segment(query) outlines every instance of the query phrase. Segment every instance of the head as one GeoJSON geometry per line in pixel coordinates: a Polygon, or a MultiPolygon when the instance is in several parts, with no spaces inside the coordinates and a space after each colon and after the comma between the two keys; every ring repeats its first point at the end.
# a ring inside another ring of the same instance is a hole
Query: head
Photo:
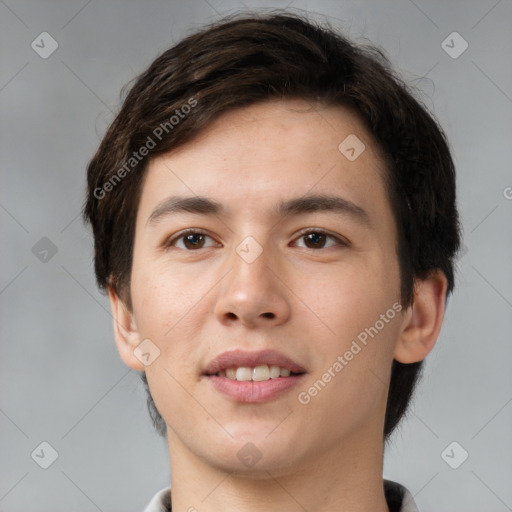
{"type": "MultiPolygon", "coordinates": [[[[202,29],[162,54],[136,79],[88,167],[88,192],[82,213],[93,229],[95,248],[94,264],[98,286],[109,293],[113,306],[117,342],[124,361],[140,372],[148,393],[148,407],[158,433],[185,438],[192,425],[185,420],[173,424],[173,408],[185,404],[181,382],[193,396],[215,401],[194,371],[220,352],[244,344],[245,349],[271,348],[295,354],[315,382],[360,335],[379,321],[384,325],[361,351],[335,378],[308,405],[295,402],[298,420],[301,414],[321,414],[330,400],[333,410],[355,404],[354,393],[374,373],[363,411],[350,428],[360,427],[378,407],[378,397],[384,397],[381,437],[386,441],[405,414],[424,361],[438,335],[443,316],[430,311],[446,300],[454,285],[454,261],[460,242],[455,196],[455,172],[447,142],[439,125],[391,68],[385,56],[377,48],[358,46],[334,31],[290,14],[235,16],[202,29]],[[151,213],[169,196],[209,196],[226,205],[229,216],[216,212],[208,217],[172,217],[150,222],[151,213]],[[311,209],[307,217],[269,217],[278,202],[310,195],[327,196],[330,192],[363,209],[364,215],[346,206],[342,215],[311,209]],[[283,250],[284,244],[302,236],[294,229],[305,225],[325,229],[345,245],[323,249],[321,257],[311,245],[283,250]],[[182,245],[164,246],[170,234],[191,226],[208,235],[209,245],[192,255],[182,245]],[[162,356],[146,367],[133,358],[133,349],[147,337],[157,346],[162,356]],[[249,236],[256,242],[250,249],[263,252],[249,264],[235,249],[249,236]],[[356,135],[356,146],[357,159],[350,160],[342,143],[350,135],[356,135]]],[[[222,427],[242,439],[254,439],[254,431],[229,416],[232,409],[212,402],[209,418],[227,418],[222,427]]],[[[260,425],[270,431],[280,408],[270,406],[260,425]]],[[[295,427],[280,427],[292,439],[295,427]]]]}

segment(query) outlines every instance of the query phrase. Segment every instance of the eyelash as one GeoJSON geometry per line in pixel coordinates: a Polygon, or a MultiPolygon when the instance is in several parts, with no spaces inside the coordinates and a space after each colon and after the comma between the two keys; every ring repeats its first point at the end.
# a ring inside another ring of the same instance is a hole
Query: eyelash
{"type": "MultiPolygon", "coordinates": [[[[213,238],[205,232],[200,229],[189,228],[171,237],[166,240],[163,247],[167,250],[171,248],[175,242],[185,237],[190,234],[198,234],[206,236],[210,238],[213,238]]],[[[310,228],[300,233],[297,237],[297,240],[304,237],[309,234],[313,233],[318,234],[325,235],[329,238],[336,240],[337,246],[341,246],[348,247],[349,243],[341,238],[337,237],[322,229],[310,228]]],[[[333,246],[316,249],[306,247],[304,248],[312,250],[316,251],[319,250],[323,250],[331,248],[333,246]]],[[[197,249],[181,249],[189,252],[194,252],[202,248],[197,249]]]]}

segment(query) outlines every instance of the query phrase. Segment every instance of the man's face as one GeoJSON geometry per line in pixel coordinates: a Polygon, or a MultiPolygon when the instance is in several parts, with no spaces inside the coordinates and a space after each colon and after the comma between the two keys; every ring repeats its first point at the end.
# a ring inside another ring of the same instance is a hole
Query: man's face
{"type": "Polygon", "coordinates": [[[148,167],[137,215],[131,287],[133,318],[140,341],[149,338],[161,354],[145,369],[154,401],[168,426],[170,450],[191,455],[227,471],[273,470],[273,474],[314,461],[316,457],[332,457],[342,448],[367,446],[370,439],[381,444],[388,383],[394,349],[403,321],[397,310],[400,288],[395,225],[383,179],[384,167],[371,137],[357,117],[347,109],[331,107],[307,111],[308,103],[288,100],[258,104],[223,115],[193,141],[166,156],[155,158],[148,167]],[[205,197],[222,205],[222,211],[207,213],[176,211],[152,215],[170,196],[184,198],[205,197]],[[299,208],[278,212],[279,205],[310,196],[330,196],[341,200],[335,209],[299,208]]]}

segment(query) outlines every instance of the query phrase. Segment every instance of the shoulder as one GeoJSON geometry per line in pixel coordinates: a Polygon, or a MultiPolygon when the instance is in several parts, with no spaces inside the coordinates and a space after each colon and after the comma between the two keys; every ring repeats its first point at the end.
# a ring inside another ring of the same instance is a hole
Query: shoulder
{"type": "Polygon", "coordinates": [[[165,487],[167,488],[162,489],[156,493],[146,507],[143,512],[171,512],[171,491],[170,487],[165,487]]]}
{"type": "MultiPolygon", "coordinates": [[[[409,490],[399,483],[384,478],[383,482],[386,499],[390,512],[420,512],[416,504],[412,495],[409,490]]],[[[171,512],[171,489],[168,487],[157,492],[153,497],[143,512],[171,512]]]]}

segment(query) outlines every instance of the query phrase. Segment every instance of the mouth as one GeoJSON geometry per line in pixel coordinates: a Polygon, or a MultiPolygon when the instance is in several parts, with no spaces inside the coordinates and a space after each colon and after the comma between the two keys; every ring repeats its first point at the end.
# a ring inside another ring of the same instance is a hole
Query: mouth
{"type": "Polygon", "coordinates": [[[226,352],[217,357],[208,364],[203,374],[215,389],[223,395],[237,402],[249,402],[258,403],[274,399],[288,391],[300,381],[307,372],[302,366],[280,353],[272,350],[253,352],[235,350],[226,352]]]}
{"type": "Polygon", "coordinates": [[[274,365],[269,366],[265,364],[266,365],[260,365],[253,367],[244,366],[229,368],[218,372],[214,375],[218,377],[225,377],[231,380],[236,380],[240,382],[252,381],[257,382],[267,381],[271,379],[286,378],[293,376],[303,374],[292,372],[286,368],[282,368],[278,366],[274,365]]]}

